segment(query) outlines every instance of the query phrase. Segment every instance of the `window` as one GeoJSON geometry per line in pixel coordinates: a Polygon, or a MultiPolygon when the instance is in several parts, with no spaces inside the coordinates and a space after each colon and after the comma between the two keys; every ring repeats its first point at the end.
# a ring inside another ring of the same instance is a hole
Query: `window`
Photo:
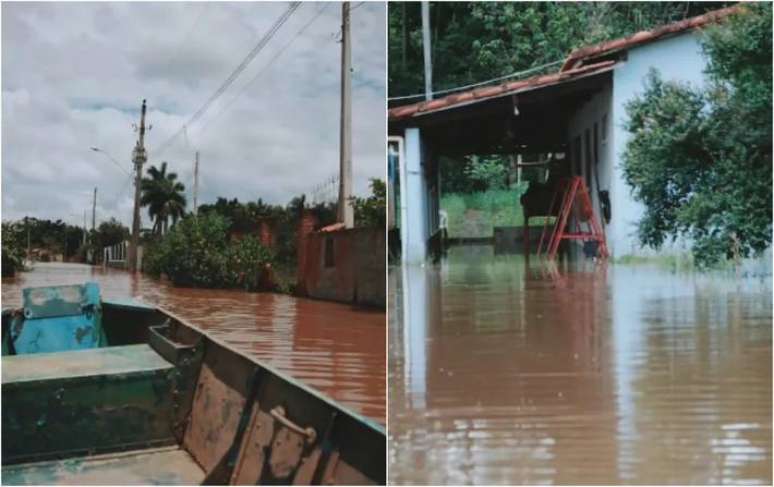
{"type": "Polygon", "coordinates": [[[334,239],[331,237],[325,237],[324,260],[324,266],[327,268],[335,266],[334,253],[334,239]]]}

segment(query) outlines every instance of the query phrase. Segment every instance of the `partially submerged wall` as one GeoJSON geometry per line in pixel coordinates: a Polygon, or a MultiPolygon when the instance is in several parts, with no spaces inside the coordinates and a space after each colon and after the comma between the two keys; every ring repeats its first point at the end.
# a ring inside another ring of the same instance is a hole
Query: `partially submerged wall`
{"type": "Polygon", "coordinates": [[[386,292],[385,231],[381,229],[356,228],[326,232],[314,232],[306,235],[304,245],[304,262],[299,262],[299,289],[310,297],[354,304],[382,307],[386,307],[386,292]]]}

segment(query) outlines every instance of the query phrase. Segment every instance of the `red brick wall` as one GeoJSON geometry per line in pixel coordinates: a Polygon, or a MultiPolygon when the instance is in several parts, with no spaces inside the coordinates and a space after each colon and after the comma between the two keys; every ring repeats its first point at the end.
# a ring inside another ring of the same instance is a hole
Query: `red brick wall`
{"type": "Polygon", "coordinates": [[[261,220],[259,223],[259,240],[261,244],[265,247],[270,248],[274,248],[276,243],[276,239],[273,222],[265,220],[261,220]]]}
{"type": "Polygon", "coordinates": [[[350,229],[330,232],[314,232],[307,235],[304,244],[304,261],[299,260],[299,289],[309,296],[321,299],[383,307],[386,305],[386,289],[385,280],[386,276],[385,231],[380,229],[350,229]],[[326,240],[330,240],[333,246],[333,266],[327,266],[325,261],[326,240]]]}
{"type": "Polygon", "coordinates": [[[307,210],[303,210],[299,225],[297,232],[297,281],[298,285],[297,292],[305,296],[307,292],[305,285],[304,275],[308,253],[307,250],[308,237],[315,229],[318,224],[318,219],[313,213],[307,210]]]}

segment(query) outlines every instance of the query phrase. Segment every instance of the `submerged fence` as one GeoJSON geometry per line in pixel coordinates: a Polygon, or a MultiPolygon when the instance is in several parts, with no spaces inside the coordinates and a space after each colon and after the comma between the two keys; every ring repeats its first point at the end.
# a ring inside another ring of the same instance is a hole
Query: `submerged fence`
{"type": "MultiPolygon", "coordinates": [[[[126,240],[114,245],[103,248],[102,261],[103,266],[108,267],[128,268],[128,252],[130,244],[129,240],[126,240]]],[[[139,246],[137,251],[138,269],[142,269],[142,246],[139,246]]]]}

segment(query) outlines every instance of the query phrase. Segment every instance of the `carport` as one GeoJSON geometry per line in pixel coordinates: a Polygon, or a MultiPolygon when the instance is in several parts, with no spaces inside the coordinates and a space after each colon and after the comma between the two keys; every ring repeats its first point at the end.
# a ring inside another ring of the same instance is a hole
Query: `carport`
{"type": "Polygon", "coordinates": [[[572,118],[594,95],[611,89],[615,59],[601,59],[596,62],[554,73],[453,94],[442,98],[389,109],[389,135],[399,149],[400,199],[402,258],[407,263],[420,263],[425,261],[438,238],[438,216],[441,174],[438,160],[440,156],[459,157],[477,154],[507,154],[564,153],[563,163],[568,174],[589,176],[589,170],[584,168],[580,146],[571,152],[568,128],[572,118]]]}

